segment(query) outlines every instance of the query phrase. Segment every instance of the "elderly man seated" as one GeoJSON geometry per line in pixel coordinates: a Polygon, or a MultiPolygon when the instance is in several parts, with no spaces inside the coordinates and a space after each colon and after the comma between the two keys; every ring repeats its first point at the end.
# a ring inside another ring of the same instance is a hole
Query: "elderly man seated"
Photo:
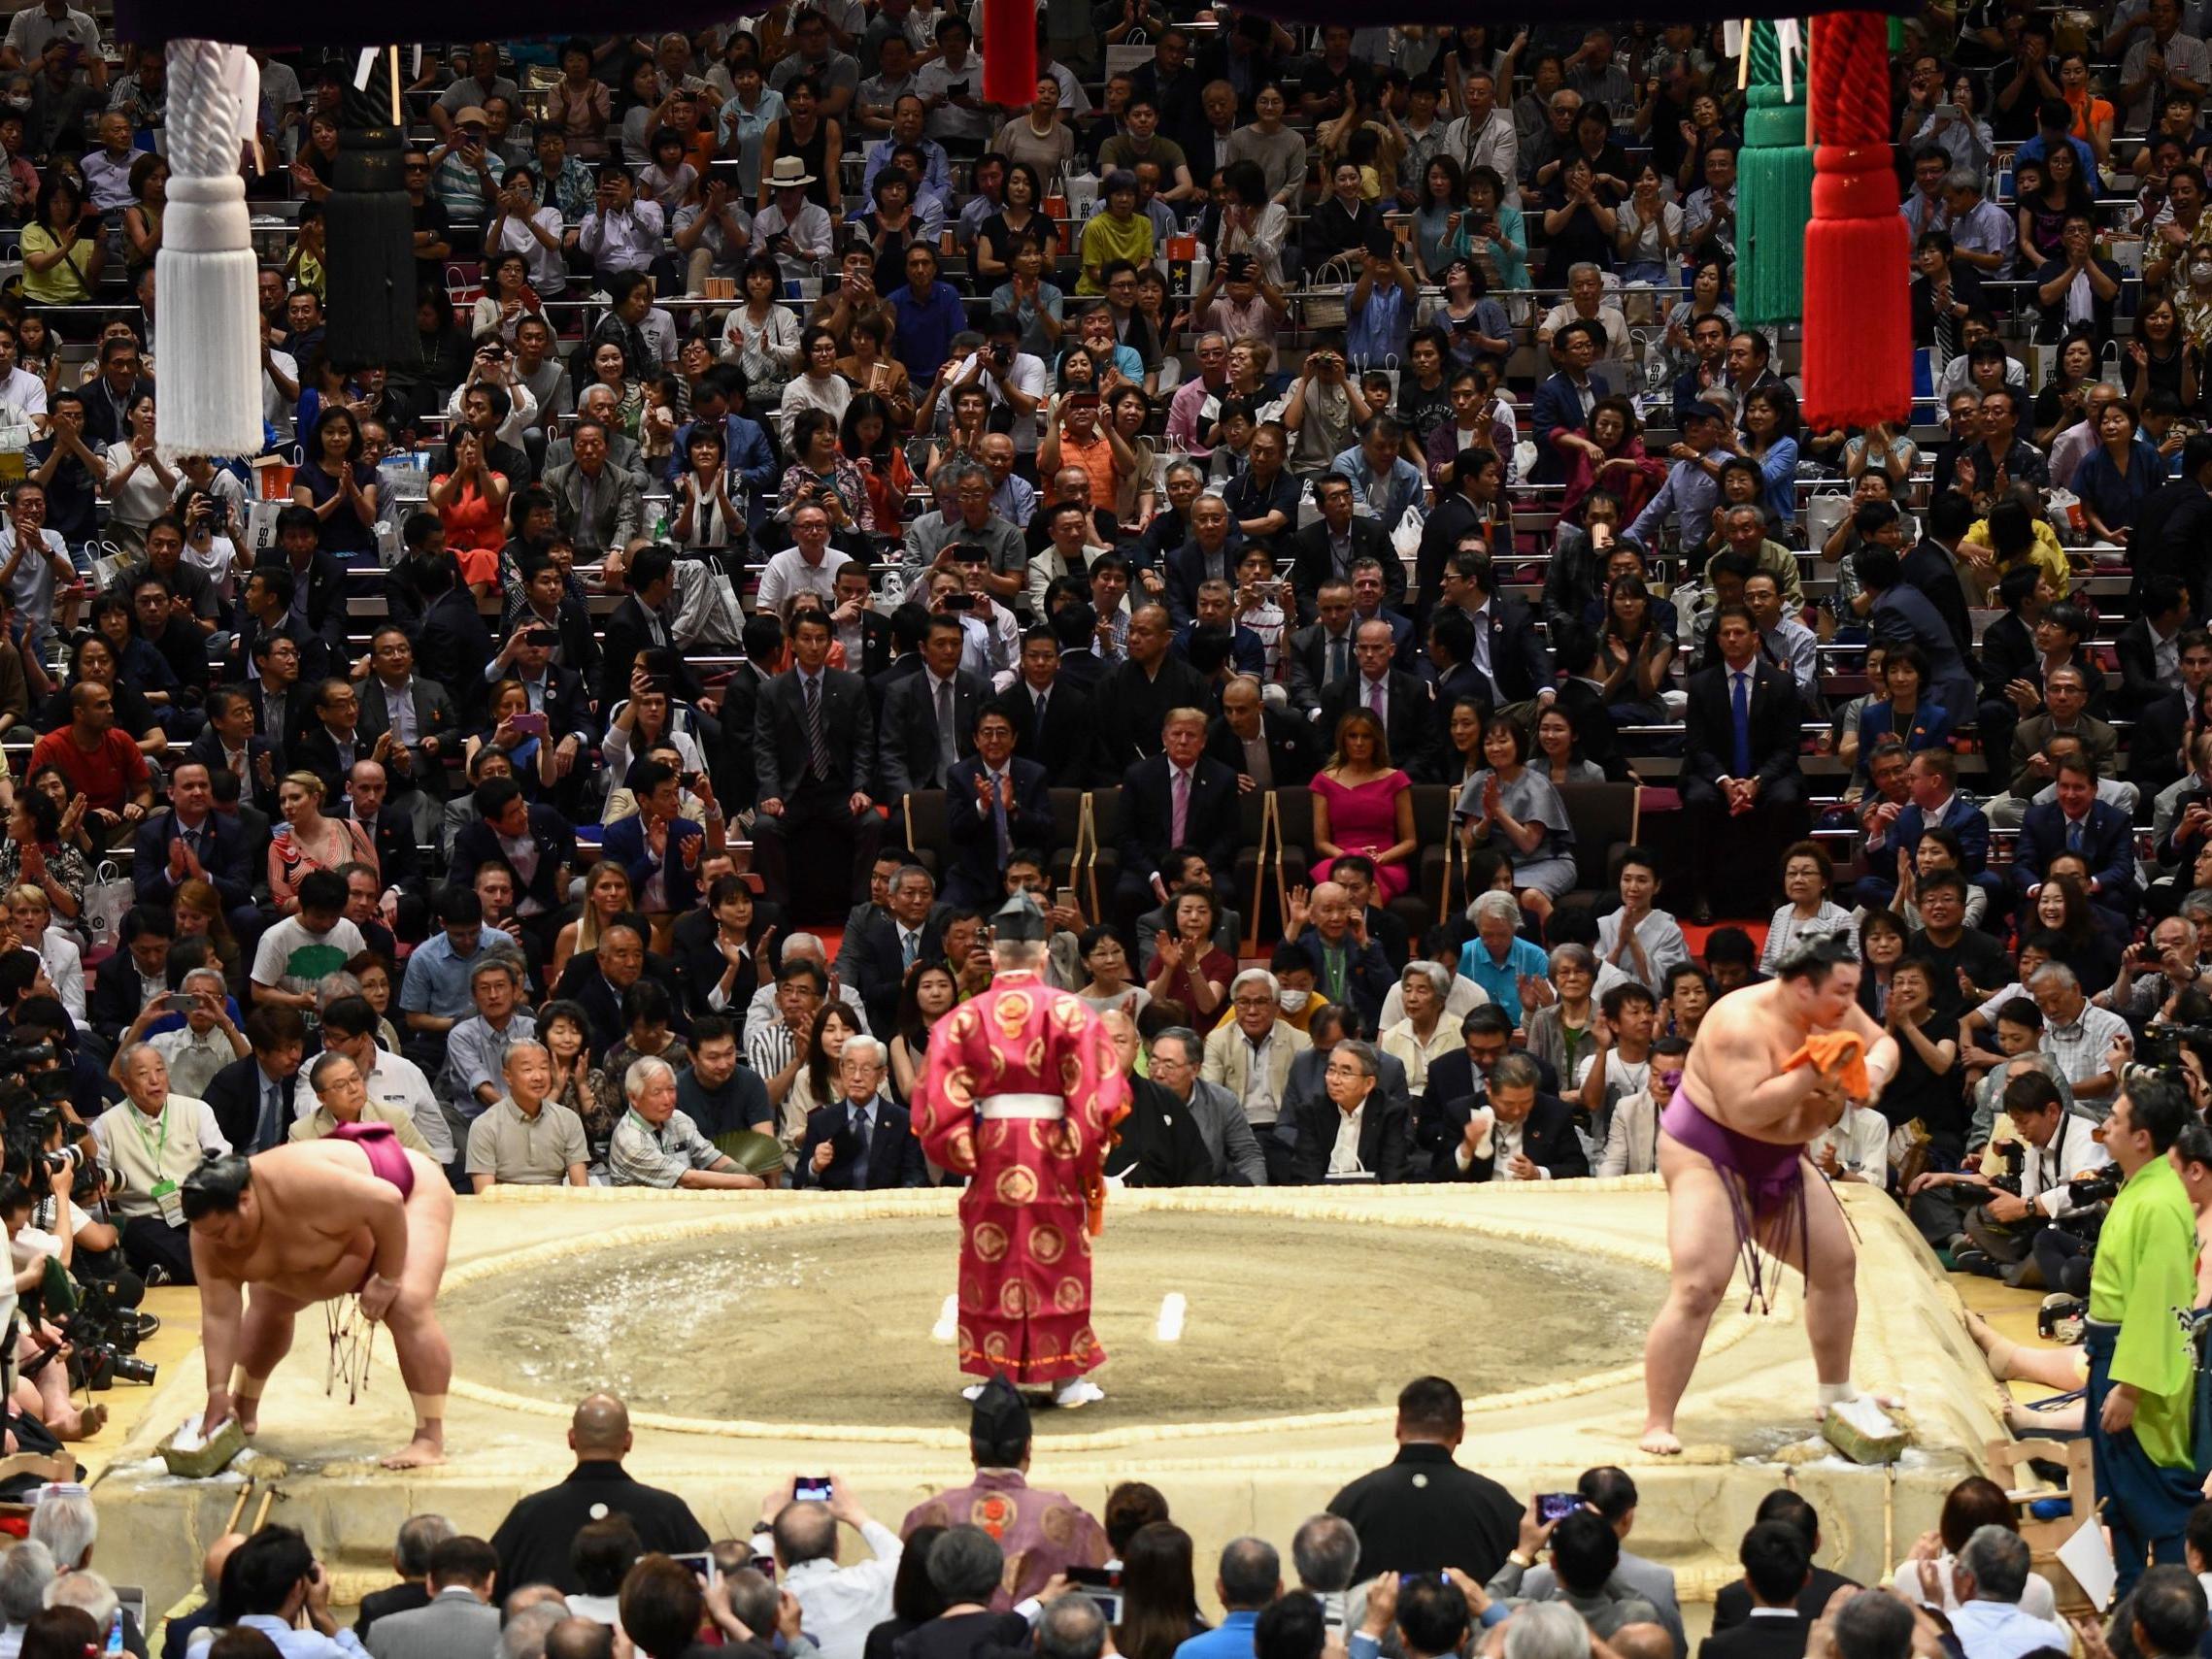
{"type": "Polygon", "coordinates": [[[1446,1150],[1437,1156],[1436,1178],[1474,1180],[1543,1180],[1588,1177],[1592,1171],[1569,1108],[1556,1096],[1540,1093],[1541,1071],[1535,1058],[1524,1052],[1511,1051],[1501,1056],[1490,1070],[1486,1105],[1476,1108],[1471,1099],[1443,1103],[1446,1150]]]}
{"type": "Polygon", "coordinates": [[[1389,962],[1379,944],[1368,936],[1362,917],[1356,916],[1349,892],[1339,883],[1324,880],[1307,894],[1301,888],[1291,892],[1285,929],[1285,943],[1300,943],[1314,955],[1317,990],[1329,1003],[1357,1008],[1365,1030],[1377,1029],[1384,1001],[1394,980],[1389,962]]]}
{"type": "Polygon", "coordinates": [[[1478,934],[1462,949],[1458,973],[1475,983],[1519,1027],[1525,1028],[1529,1014],[1550,1001],[1549,959],[1543,947],[1519,936],[1522,912],[1514,894],[1494,888],[1478,896],[1469,910],[1478,934]]]}
{"type": "Polygon", "coordinates": [[[1333,1045],[1324,1067],[1324,1096],[1300,1105],[1292,1173],[1301,1185],[1348,1181],[1400,1182],[1406,1178],[1409,1147],[1408,1112],[1403,1102],[1378,1088],[1382,1060],[1377,1050],[1365,1041],[1344,1040],[1333,1045]]]}
{"type": "Polygon", "coordinates": [[[909,1111],[884,1095],[888,1062],[884,1045],[872,1036],[849,1036],[835,1069],[842,1095],[833,1104],[816,1109],[808,1116],[793,1184],[842,1192],[926,1185],[926,1159],[913,1132],[909,1111]]]}
{"type": "Polygon", "coordinates": [[[692,1121],[676,1107],[677,1085],[674,1070],[664,1061],[647,1057],[631,1064],[623,1086],[630,1108],[615,1128],[607,1161],[613,1185],[689,1189],[762,1188],[762,1178],[747,1172],[701,1136],[692,1121]]]}
{"type": "Polygon", "coordinates": [[[1272,1178],[1263,1145],[1276,1138],[1273,1125],[1265,1135],[1257,1135],[1237,1097],[1226,1085],[1206,1080],[1207,1046],[1195,1031],[1178,1025],[1156,1031],[1151,1044],[1149,1076],[1166,1091],[1174,1105],[1195,1120],[1212,1163],[1209,1181],[1216,1184],[1267,1185],[1272,1178]]]}
{"type": "Polygon", "coordinates": [[[318,1103],[317,1110],[294,1120],[286,1138],[295,1142],[328,1137],[342,1124],[367,1121],[390,1124],[400,1145],[432,1157],[410,1112],[370,1098],[366,1080],[352,1058],[333,1048],[320,1055],[307,1076],[318,1103]]]}
{"type": "Polygon", "coordinates": [[[581,1117],[572,1109],[545,1098],[552,1087],[552,1064],[549,1050],[535,1039],[517,1041],[502,1056],[501,1069],[507,1091],[475,1120],[468,1134],[465,1170],[479,1194],[497,1184],[586,1186],[590,1153],[581,1117]]]}
{"type": "Polygon", "coordinates": [[[1311,1047],[1311,1038],[1282,1017],[1280,982],[1270,971],[1256,968],[1243,971],[1230,983],[1233,1019],[1213,1029],[1204,1042],[1203,1080],[1225,1090],[1236,1100],[1267,1164],[1265,1179],[1248,1184],[1286,1184],[1290,1177],[1290,1149],[1276,1132],[1285,1112],[1285,1098],[1290,1068],[1297,1055],[1311,1047]]]}
{"type": "Polygon", "coordinates": [[[2030,1545],[2017,1533],[2002,1525],[1989,1524],[1976,1528],[1958,1554],[1952,1572],[1959,1605],[1950,1621],[1966,1659],[2006,1659],[2047,1647],[2065,1647],[2067,1632],[2062,1624],[2028,1614],[2020,1605],[2030,1575],[2030,1545]]]}

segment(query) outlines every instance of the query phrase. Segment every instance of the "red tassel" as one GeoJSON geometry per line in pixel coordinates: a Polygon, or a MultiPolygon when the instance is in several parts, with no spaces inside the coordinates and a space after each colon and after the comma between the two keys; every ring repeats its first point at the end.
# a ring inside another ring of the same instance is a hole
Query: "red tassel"
{"type": "Polygon", "coordinates": [[[1036,0],[985,0],[983,51],[985,68],[983,96],[985,101],[1010,109],[1025,109],[1034,101],[1037,68],[1035,32],[1038,11],[1036,0]]]}
{"type": "Polygon", "coordinates": [[[1901,215],[1888,136],[1888,24],[1880,14],[1852,12],[1821,15],[1813,19],[1812,100],[1816,149],[1813,216],[1805,240],[1803,375],[1805,417],[1822,428],[1906,419],[1911,410],[1911,368],[1909,296],[1910,238],[1901,215]]]}

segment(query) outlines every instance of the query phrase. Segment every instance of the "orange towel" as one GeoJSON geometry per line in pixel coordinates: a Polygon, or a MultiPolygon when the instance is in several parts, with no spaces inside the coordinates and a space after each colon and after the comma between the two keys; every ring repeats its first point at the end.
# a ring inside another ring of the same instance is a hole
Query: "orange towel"
{"type": "Polygon", "coordinates": [[[1862,1100],[1871,1093],[1871,1080],[1864,1062],[1865,1045],[1861,1037],[1851,1031],[1833,1031],[1812,1035],[1785,1063],[1785,1073],[1811,1064],[1824,1076],[1839,1078],[1848,1095],[1862,1100]]]}

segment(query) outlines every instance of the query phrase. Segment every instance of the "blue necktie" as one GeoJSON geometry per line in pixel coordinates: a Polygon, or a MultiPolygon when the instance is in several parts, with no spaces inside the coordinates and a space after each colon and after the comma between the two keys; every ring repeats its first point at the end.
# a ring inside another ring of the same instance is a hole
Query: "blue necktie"
{"type": "Polygon", "coordinates": [[[2079,820],[2073,820],[2068,822],[2067,833],[2067,850],[2073,853],[2082,853],[2084,846],[2085,822],[2079,820]]]}
{"type": "Polygon", "coordinates": [[[1731,706],[1733,732],[1733,770],[1731,776],[1740,780],[1751,776],[1752,768],[1749,724],[1749,678],[1747,673],[1738,672],[1732,675],[1731,706]]]}
{"type": "Polygon", "coordinates": [[[866,1188],[870,1149],[872,1139],[872,1115],[866,1108],[859,1108],[857,1112],[858,1153],[853,1165],[852,1178],[854,1189],[866,1188]]]}
{"type": "Polygon", "coordinates": [[[283,1120],[283,1105],[281,1085],[278,1081],[264,1078],[262,1111],[256,1127],[254,1150],[268,1149],[285,1141],[287,1127],[283,1120]]]}

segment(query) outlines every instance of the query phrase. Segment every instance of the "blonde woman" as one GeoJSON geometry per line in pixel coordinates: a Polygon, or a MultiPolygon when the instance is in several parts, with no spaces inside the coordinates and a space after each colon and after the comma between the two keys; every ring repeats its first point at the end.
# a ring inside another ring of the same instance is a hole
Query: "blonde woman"
{"type": "Polygon", "coordinates": [[[327,818],[321,811],[326,787],[319,777],[312,772],[298,771],[286,774],[279,783],[278,806],[284,820],[275,830],[268,854],[268,877],[272,902],[283,915],[298,913],[298,885],[307,874],[319,870],[336,871],[345,864],[358,862],[378,871],[378,855],[367,830],[355,820],[327,818]]]}
{"type": "Polygon", "coordinates": [[[596,949],[601,931],[618,915],[635,908],[635,895],[628,873],[618,863],[604,859],[595,865],[586,886],[581,913],[558,930],[546,982],[556,984],[570,956],[596,949]]]}

